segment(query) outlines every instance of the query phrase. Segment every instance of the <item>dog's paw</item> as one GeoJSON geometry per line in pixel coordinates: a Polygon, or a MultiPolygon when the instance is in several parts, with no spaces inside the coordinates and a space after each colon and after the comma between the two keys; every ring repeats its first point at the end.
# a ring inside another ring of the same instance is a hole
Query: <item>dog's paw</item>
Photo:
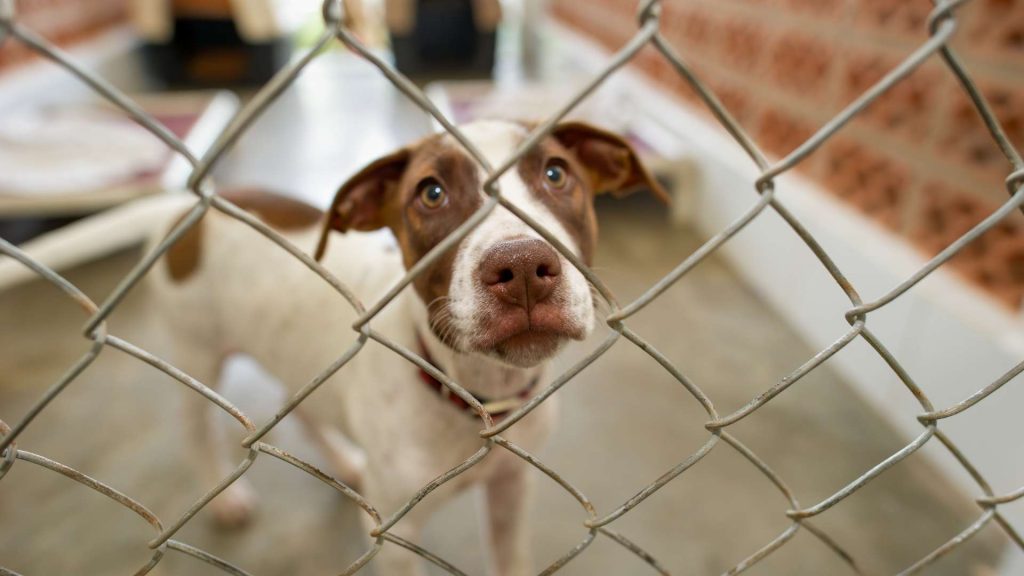
{"type": "Polygon", "coordinates": [[[243,479],[239,479],[229,486],[212,500],[209,505],[215,521],[218,526],[228,529],[236,529],[247,525],[255,514],[257,499],[254,489],[243,479]]]}
{"type": "Polygon", "coordinates": [[[367,457],[364,450],[350,441],[343,435],[334,431],[328,431],[325,435],[329,447],[328,456],[333,474],[340,481],[354,490],[359,491],[362,485],[364,475],[367,465],[367,457]]]}
{"type": "Polygon", "coordinates": [[[355,448],[346,452],[344,460],[335,462],[333,466],[339,480],[354,490],[359,491],[362,487],[367,461],[365,453],[361,449],[355,448]]]}

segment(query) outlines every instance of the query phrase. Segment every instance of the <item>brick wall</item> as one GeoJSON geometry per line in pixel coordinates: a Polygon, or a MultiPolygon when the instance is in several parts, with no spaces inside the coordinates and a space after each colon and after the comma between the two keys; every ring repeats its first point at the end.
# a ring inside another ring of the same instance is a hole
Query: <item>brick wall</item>
{"type": "MultiPolygon", "coordinates": [[[[931,0],[667,0],[663,5],[662,31],[765,151],[781,158],[926,40],[931,0]]],[[[798,168],[834,194],[932,256],[1008,198],[1003,182],[1010,168],[952,75],[939,60],[934,58],[881,98],[798,168]]],[[[992,105],[1013,143],[1024,150],[1024,0],[973,0],[958,11],[960,27],[952,44],[992,105]]],[[[957,271],[1006,305],[1018,310],[1024,298],[1024,216],[1016,214],[951,261],[957,271]]],[[[555,17],[612,49],[620,48],[636,30],[636,0],[551,0],[555,17]]],[[[696,96],[652,48],[640,53],[634,65],[682,100],[700,106],[696,96]]]]}
{"type": "MultiPolygon", "coordinates": [[[[15,0],[18,21],[26,27],[43,36],[65,47],[88,38],[107,29],[111,26],[124,21],[126,17],[126,8],[128,0],[15,0]]],[[[37,57],[17,41],[9,40],[0,47],[0,71],[16,66],[37,57]]]]}

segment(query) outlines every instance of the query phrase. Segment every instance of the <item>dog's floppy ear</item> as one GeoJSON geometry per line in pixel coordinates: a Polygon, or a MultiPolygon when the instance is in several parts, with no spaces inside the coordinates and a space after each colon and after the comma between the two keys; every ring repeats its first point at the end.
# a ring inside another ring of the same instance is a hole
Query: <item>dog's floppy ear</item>
{"type": "Polygon", "coordinates": [[[376,160],[365,167],[341,186],[328,209],[315,254],[315,259],[319,261],[326,250],[327,241],[331,231],[335,230],[343,233],[350,230],[369,231],[378,229],[387,225],[384,210],[388,195],[399,182],[408,164],[411,153],[410,148],[403,148],[376,160]]]}
{"type": "Polygon", "coordinates": [[[572,153],[586,170],[595,193],[611,193],[618,197],[643,189],[649,190],[662,201],[668,203],[669,197],[665,190],[642,163],[633,147],[620,136],[583,122],[566,122],[556,126],[551,134],[555,138],[572,153]]]}

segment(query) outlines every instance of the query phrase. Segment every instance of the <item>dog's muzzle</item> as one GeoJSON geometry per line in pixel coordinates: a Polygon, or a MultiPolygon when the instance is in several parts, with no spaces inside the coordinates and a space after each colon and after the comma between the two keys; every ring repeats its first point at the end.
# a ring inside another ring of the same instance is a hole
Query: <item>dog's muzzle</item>
{"type": "Polygon", "coordinates": [[[476,348],[517,365],[529,366],[549,357],[568,339],[581,339],[584,334],[579,322],[574,320],[569,309],[568,288],[559,255],[548,243],[536,238],[516,238],[496,243],[485,252],[480,261],[477,280],[487,300],[479,320],[480,324],[479,337],[476,348]]]}

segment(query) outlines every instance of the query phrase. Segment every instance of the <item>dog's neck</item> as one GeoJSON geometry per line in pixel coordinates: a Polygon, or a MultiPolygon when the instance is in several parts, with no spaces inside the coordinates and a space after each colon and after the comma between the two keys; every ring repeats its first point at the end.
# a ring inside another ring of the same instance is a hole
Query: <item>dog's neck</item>
{"type": "Polygon", "coordinates": [[[416,302],[411,306],[417,310],[412,314],[417,346],[424,346],[426,351],[414,350],[418,353],[424,352],[435,365],[458,384],[477,397],[493,400],[500,400],[514,398],[529,387],[536,384],[543,375],[547,362],[529,368],[515,367],[479,353],[465,353],[456,351],[440,341],[429,327],[426,310],[421,301],[416,295],[407,300],[416,302]]]}

